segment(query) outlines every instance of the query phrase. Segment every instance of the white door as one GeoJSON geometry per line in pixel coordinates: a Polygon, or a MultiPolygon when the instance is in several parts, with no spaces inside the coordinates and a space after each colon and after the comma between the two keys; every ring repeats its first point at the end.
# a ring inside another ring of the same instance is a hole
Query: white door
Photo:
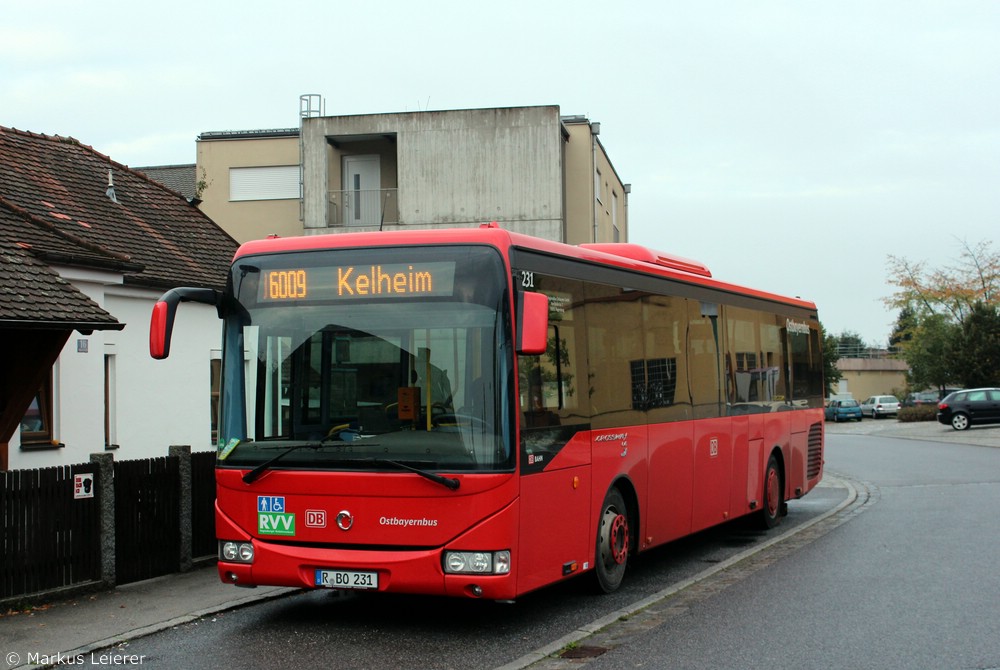
{"type": "Polygon", "coordinates": [[[353,155],[344,157],[343,162],[344,220],[346,226],[376,226],[381,223],[380,172],[380,159],[378,155],[353,155]]]}

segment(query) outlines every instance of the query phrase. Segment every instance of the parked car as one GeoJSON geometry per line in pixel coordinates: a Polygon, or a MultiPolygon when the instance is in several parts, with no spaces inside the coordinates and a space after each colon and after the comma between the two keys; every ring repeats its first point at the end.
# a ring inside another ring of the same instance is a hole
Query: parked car
{"type": "Polygon", "coordinates": [[[981,388],[961,390],[950,394],[938,404],[937,420],[944,425],[950,425],[956,430],[966,430],[972,425],[1000,422],[1000,388],[981,388]]]}
{"type": "Polygon", "coordinates": [[[926,405],[932,405],[936,406],[942,398],[937,391],[923,391],[925,392],[909,393],[903,402],[903,407],[910,407],[926,405]]]}
{"type": "Polygon", "coordinates": [[[868,397],[860,406],[863,415],[869,416],[874,419],[898,415],[900,404],[898,399],[892,395],[877,395],[868,397]]]}
{"type": "Polygon", "coordinates": [[[825,409],[825,419],[836,422],[848,420],[856,420],[860,422],[862,419],[862,414],[861,409],[857,401],[852,399],[846,399],[842,400],[831,400],[827,405],[825,409]]]}
{"type": "Polygon", "coordinates": [[[949,394],[961,390],[956,388],[947,388],[938,390],[930,390],[908,394],[902,405],[906,407],[929,405],[936,407],[940,401],[944,399],[949,394]]]}

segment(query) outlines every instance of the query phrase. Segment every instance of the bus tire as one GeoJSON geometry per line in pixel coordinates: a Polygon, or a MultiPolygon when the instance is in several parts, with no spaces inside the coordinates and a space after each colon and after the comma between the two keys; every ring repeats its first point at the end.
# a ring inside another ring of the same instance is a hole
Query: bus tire
{"type": "Polygon", "coordinates": [[[619,587],[623,579],[629,556],[630,544],[630,521],[627,507],[623,496],[617,488],[612,488],[607,494],[601,508],[597,532],[595,560],[595,573],[597,586],[601,592],[612,593],[619,587]]]}
{"type": "Polygon", "coordinates": [[[770,529],[778,526],[785,511],[785,504],[783,498],[783,480],[777,457],[773,453],[769,458],[765,472],[763,484],[763,506],[759,516],[760,525],[762,529],[770,529]]]}

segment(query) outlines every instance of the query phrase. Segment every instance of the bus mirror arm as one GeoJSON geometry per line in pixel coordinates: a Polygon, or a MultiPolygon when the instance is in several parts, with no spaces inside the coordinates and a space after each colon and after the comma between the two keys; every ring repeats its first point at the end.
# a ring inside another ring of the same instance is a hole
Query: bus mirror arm
{"type": "Polygon", "coordinates": [[[163,294],[153,308],[150,324],[149,344],[151,357],[160,360],[167,358],[169,353],[172,330],[178,304],[182,302],[195,302],[214,305],[218,309],[221,304],[222,293],[216,290],[203,288],[174,288],[163,294]]]}
{"type": "Polygon", "coordinates": [[[539,355],[545,352],[547,343],[549,304],[548,297],[542,293],[530,292],[519,292],[517,306],[516,349],[519,354],[528,355],[539,355]]]}

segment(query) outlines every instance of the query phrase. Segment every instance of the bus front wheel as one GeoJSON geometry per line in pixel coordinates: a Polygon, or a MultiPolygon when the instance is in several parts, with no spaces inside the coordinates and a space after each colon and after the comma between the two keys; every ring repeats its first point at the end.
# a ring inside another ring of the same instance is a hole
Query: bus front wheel
{"type": "Polygon", "coordinates": [[[630,539],[630,523],[627,506],[621,492],[616,488],[612,488],[608,493],[602,505],[597,532],[595,567],[597,586],[605,593],[611,593],[619,587],[623,579],[629,555],[630,539]]]}
{"type": "Polygon", "coordinates": [[[777,457],[773,454],[769,458],[765,472],[763,492],[764,499],[763,508],[760,513],[760,526],[764,529],[769,529],[778,525],[784,512],[783,487],[782,475],[778,463],[777,457]]]}

